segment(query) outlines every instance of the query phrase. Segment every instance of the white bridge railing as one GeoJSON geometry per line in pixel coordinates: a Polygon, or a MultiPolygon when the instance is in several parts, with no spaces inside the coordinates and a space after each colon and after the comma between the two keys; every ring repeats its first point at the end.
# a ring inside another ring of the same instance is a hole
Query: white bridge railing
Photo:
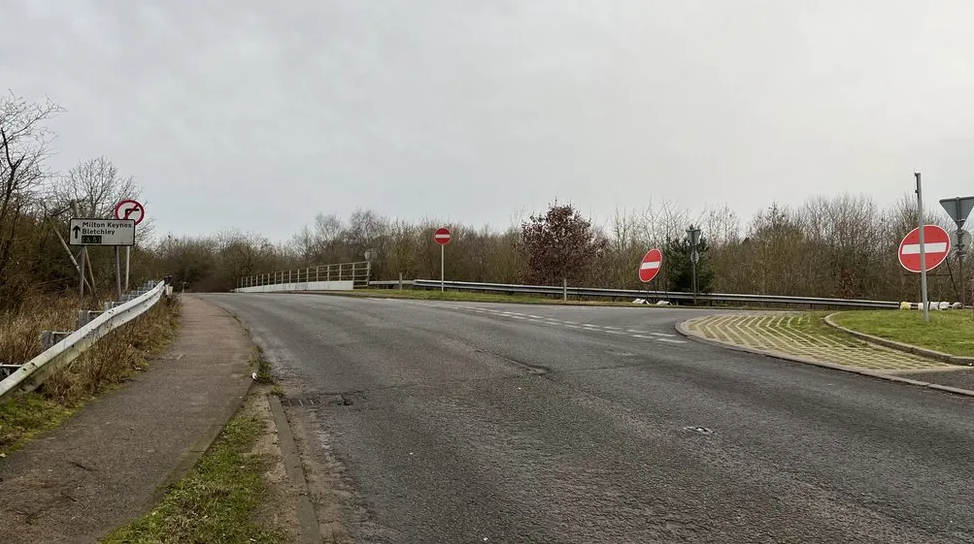
{"type": "Polygon", "coordinates": [[[358,262],[320,265],[252,275],[239,278],[236,291],[243,292],[259,292],[263,290],[254,288],[278,286],[299,286],[293,290],[313,290],[315,284],[338,286],[368,286],[371,273],[371,262],[358,262]]]}

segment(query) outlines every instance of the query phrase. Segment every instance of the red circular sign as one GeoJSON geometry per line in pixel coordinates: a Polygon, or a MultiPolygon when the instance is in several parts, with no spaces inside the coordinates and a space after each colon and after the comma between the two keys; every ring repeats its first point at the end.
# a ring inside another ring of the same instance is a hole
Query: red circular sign
{"type": "MultiPolygon", "coordinates": [[[[934,269],[944,261],[949,254],[951,246],[950,235],[941,227],[934,225],[924,225],[924,235],[925,267],[927,271],[934,269]]],[[[906,235],[899,246],[898,255],[900,264],[909,271],[916,273],[921,272],[920,257],[919,228],[916,228],[906,235]]]]}
{"type": "Polygon", "coordinates": [[[641,261],[639,272],[639,277],[640,281],[647,283],[653,280],[659,272],[662,264],[662,254],[660,249],[655,248],[648,251],[641,261]]]}
{"type": "Polygon", "coordinates": [[[435,242],[441,245],[445,245],[449,243],[452,237],[451,233],[449,229],[444,227],[436,230],[433,237],[435,242]]]}
{"type": "Polygon", "coordinates": [[[117,219],[130,219],[134,220],[136,225],[142,222],[145,216],[145,211],[143,206],[138,202],[134,200],[123,200],[116,205],[114,212],[114,214],[117,219]]]}

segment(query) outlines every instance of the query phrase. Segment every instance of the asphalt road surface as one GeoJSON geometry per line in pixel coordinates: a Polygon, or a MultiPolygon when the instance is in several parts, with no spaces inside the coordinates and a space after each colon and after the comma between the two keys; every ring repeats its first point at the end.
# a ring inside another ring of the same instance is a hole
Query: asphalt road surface
{"type": "Polygon", "coordinates": [[[345,488],[341,515],[358,542],[423,543],[863,542],[888,543],[974,542],[974,399],[827,369],[734,352],[685,340],[675,334],[674,324],[697,313],[687,309],[532,306],[367,299],[309,295],[226,295],[208,297],[237,315],[253,332],[288,390],[289,417],[314,427],[315,447],[335,465],[345,488]]]}

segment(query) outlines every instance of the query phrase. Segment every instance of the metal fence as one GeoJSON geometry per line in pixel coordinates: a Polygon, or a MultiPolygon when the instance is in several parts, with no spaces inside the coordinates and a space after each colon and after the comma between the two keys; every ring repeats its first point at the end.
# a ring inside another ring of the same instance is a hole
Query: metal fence
{"type": "Polygon", "coordinates": [[[371,273],[371,262],[359,262],[332,264],[265,273],[242,277],[238,281],[237,288],[242,288],[293,283],[341,281],[353,281],[355,286],[362,287],[368,286],[371,273]]]}
{"type": "Polygon", "coordinates": [[[38,356],[21,365],[5,365],[15,367],[10,374],[0,381],[0,405],[20,393],[33,391],[47,378],[57,370],[70,363],[101,338],[116,328],[138,317],[153,307],[166,293],[166,283],[160,281],[153,288],[126,302],[115,303],[73,332],[66,335],[38,356]]]}
{"type": "MultiPolygon", "coordinates": [[[[694,297],[691,293],[679,292],[591,288],[559,286],[545,286],[453,281],[445,281],[443,287],[450,290],[521,294],[546,295],[562,297],[644,299],[650,301],[692,302],[694,297]]],[[[698,304],[725,304],[762,306],[773,305],[820,307],[890,309],[899,308],[900,302],[852,299],[742,294],[729,294],[710,293],[697,295],[698,304]]],[[[401,283],[418,288],[439,289],[442,283],[438,280],[417,279],[401,283]]],[[[392,287],[401,284],[397,281],[369,282],[375,287],[392,287]]]]}

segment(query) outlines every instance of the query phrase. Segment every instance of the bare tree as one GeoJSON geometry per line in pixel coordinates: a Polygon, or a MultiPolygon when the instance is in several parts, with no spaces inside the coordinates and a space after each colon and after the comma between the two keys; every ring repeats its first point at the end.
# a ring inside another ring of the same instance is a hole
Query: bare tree
{"type": "Polygon", "coordinates": [[[49,145],[55,136],[46,126],[46,122],[63,110],[49,100],[42,103],[34,103],[13,94],[0,97],[0,290],[5,286],[12,247],[17,236],[18,226],[24,213],[33,202],[39,187],[47,175],[44,162],[49,152],[49,145]]]}
{"type": "Polygon", "coordinates": [[[101,218],[111,217],[117,203],[123,200],[141,198],[142,189],[131,176],[125,177],[120,175],[115,165],[105,156],[79,162],[69,170],[67,174],[54,180],[49,189],[53,200],[63,206],[73,201],[78,203],[80,213],[86,217],[101,218]]]}

